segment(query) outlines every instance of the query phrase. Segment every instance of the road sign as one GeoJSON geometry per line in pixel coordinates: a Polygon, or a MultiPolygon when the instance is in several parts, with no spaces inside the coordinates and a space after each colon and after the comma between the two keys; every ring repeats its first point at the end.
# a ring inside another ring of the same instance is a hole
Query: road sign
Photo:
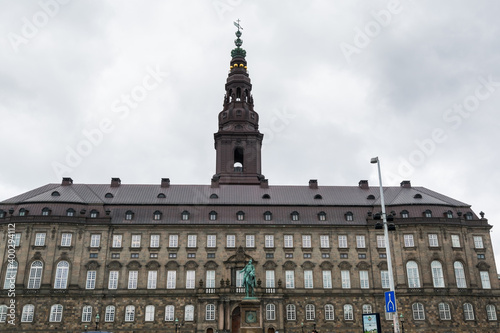
{"type": "Polygon", "coordinates": [[[389,292],[385,292],[385,311],[388,313],[392,313],[396,312],[396,306],[395,295],[394,291],[387,291],[389,292]]]}

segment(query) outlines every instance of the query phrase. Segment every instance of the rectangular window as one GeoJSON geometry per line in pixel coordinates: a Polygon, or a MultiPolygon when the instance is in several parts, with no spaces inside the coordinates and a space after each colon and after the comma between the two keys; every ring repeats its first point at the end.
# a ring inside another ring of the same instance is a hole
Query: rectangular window
{"type": "MultiPolygon", "coordinates": [[[[169,253],[169,257],[170,259],[174,259],[177,258],[177,253],[169,253]]],[[[159,254],[155,253],[151,253],[151,258],[153,258],[152,256],[153,254],[157,256],[155,258],[159,257],[157,255],[159,254]]]]}
{"type": "Polygon", "coordinates": [[[131,253],[131,258],[135,258],[133,259],[138,258],[139,258],[139,253],[131,253]]]}
{"type": "Polygon", "coordinates": [[[16,247],[19,247],[20,245],[21,233],[15,233],[14,238],[14,243],[16,247]]]}
{"type": "Polygon", "coordinates": [[[96,275],[96,271],[94,270],[91,270],[87,271],[86,285],[86,289],[95,289],[96,275]]]}
{"type": "Polygon", "coordinates": [[[138,275],[138,271],[129,271],[128,288],[129,289],[137,289],[137,283],[138,275]]]}
{"type": "Polygon", "coordinates": [[[113,238],[112,247],[118,248],[122,247],[122,235],[113,235],[113,238]]]}
{"type": "Polygon", "coordinates": [[[198,247],[197,246],[197,235],[188,235],[188,240],[187,247],[192,248],[198,247]]]}
{"type": "Polygon", "coordinates": [[[360,288],[363,289],[369,289],[369,282],[368,271],[364,270],[360,270],[362,271],[359,271],[360,283],[360,288]]]}
{"type": "Polygon", "coordinates": [[[118,283],[119,272],[117,271],[110,271],[109,274],[108,289],[117,289],[118,283]]]}
{"type": "Polygon", "coordinates": [[[207,235],[207,247],[210,248],[215,248],[216,246],[216,235],[207,235]]]}
{"type": "Polygon", "coordinates": [[[386,248],[385,242],[385,238],[384,235],[377,235],[377,248],[386,248]]]}
{"type": "Polygon", "coordinates": [[[100,243],[101,235],[99,234],[92,234],[91,237],[90,247],[94,248],[96,247],[100,247],[100,243]]]}
{"type": "Polygon", "coordinates": [[[255,235],[246,235],[246,247],[249,248],[254,248],[255,246],[255,235]]]}
{"type": "Polygon", "coordinates": [[[381,284],[383,289],[388,289],[390,288],[389,273],[387,270],[382,270],[381,273],[381,284]]]}
{"type": "Polygon", "coordinates": [[[226,238],[226,247],[229,248],[234,248],[235,246],[235,235],[227,235],[226,238]]]}
{"type": "Polygon", "coordinates": [[[196,253],[188,253],[187,256],[187,258],[196,258],[196,253]]]}
{"type": "Polygon", "coordinates": [[[365,248],[366,246],[365,240],[365,236],[363,235],[357,235],[356,238],[356,242],[357,248],[365,248]]]}
{"type": "Polygon", "coordinates": [[[338,247],[341,248],[346,248],[348,247],[347,240],[347,236],[345,235],[339,235],[338,238],[338,245],[339,243],[338,247]]]}
{"type": "Polygon", "coordinates": [[[186,273],[186,289],[194,289],[195,287],[195,271],[193,270],[188,270],[186,273]]]}
{"type": "Polygon", "coordinates": [[[274,253],[266,253],[266,259],[273,259],[274,257],[274,253]]]}
{"type": "Polygon", "coordinates": [[[483,240],[482,236],[475,236],[473,237],[474,243],[474,245],[476,249],[483,249],[484,247],[483,240]]]}
{"type": "Polygon", "coordinates": [[[120,253],[111,253],[111,258],[115,259],[119,259],[120,257],[120,253]]]}
{"type": "Polygon", "coordinates": [[[275,288],[275,271],[273,270],[266,270],[266,288],[275,288]]]}
{"type": "Polygon", "coordinates": [[[331,289],[332,287],[332,282],[331,271],[329,270],[324,270],[322,271],[323,279],[323,288],[327,289],[331,289]]]}
{"type": "Polygon", "coordinates": [[[158,258],[158,253],[150,253],[150,258],[158,258]]]}
{"type": "Polygon", "coordinates": [[[341,259],[348,259],[348,253],[341,253],[340,256],[341,259]]]}
{"type": "Polygon", "coordinates": [[[241,288],[239,287],[243,287],[243,281],[244,275],[239,269],[236,273],[236,287],[241,288]]]}
{"type": "Polygon", "coordinates": [[[158,248],[160,245],[160,235],[151,235],[150,238],[150,247],[153,248],[158,248]]]}
{"type": "Polygon", "coordinates": [[[313,271],[311,270],[305,270],[304,273],[304,288],[309,289],[313,288],[313,271]]]}
{"type": "Polygon", "coordinates": [[[322,257],[323,259],[327,259],[330,258],[330,254],[328,253],[322,253],[322,257]]]}
{"type": "Polygon", "coordinates": [[[489,272],[487,271],[480,271],[480,275],[482,287],[484,289],[491,289],[490,279],[489,276],[489,272]]]}
{"type": "Polygon", "coordinates": [[[284,235],[284,247],[287,248],[293,248],[293,235],[284,235]]]}
{"type": "Polygon", "coordinates": [[[285,253],[285,258],[289,259],[293,258],[293,253],[285,253]]]}
{"type": "Polygon", "coordinates": [[[294,279],[294,271],[292,270],[287,270],[286,272],[285,270],[286,287],[287,289],[291,289],[295,288],[294,279]]]}
{"type": "Polygon", "coordinates": [[[312,254],[310,253],[304,253],[303,256],[304,259],[308,259],[312,258],[312,254]]]}
{"type": "Polygon", "coordinates": [[[133,234],[131,240],[131,247],[133,248],[137,248],[141,247],[141,235],[139,234],[133,234]]]}
{"type": "Polygon", "coordinates": [[[452,247],[456,248],[460,248],[461,246],[460,244],[460,240],[459,235],[451,235],[452,245],[452,247]]]}
{"type": "Polygon", "coordinates": [[[172,271],[170,270],[168,271],[167,272],[167,289],[175,289],[176,287],[176,271],[172,271]]]}
{"type": "Polygon", "coordinates": [[[436,234],[429,234],[428,237],[429,243],[429,247],[437,247],[439,246],[438,239],[438,235],[436,234]]]}
{"type": "Polygon", "coordinates": [[[215,258],[215,253],[207,253],[207,258],[215,258]]]}
{"type": "Polygon", "coordinates": [[[35,246],[45,246],[45,243],[46,233],[36,233],[35,244],[35,246]]]}
{"type": "Polygon", "coordinates": [[[157,271],[155,270],[150,270],[152,271],[148,271],[148,280],[147,289],[156,289],[157,287],[157,271]]]}
{"type": "Polygon", "coordinates": [[[302,247],[305,248],[311,248],[311,235],[302,235],[302,247]]]}
{"type": "Polygon", "coordinates": [[[169,235],[169,247],[172,248],[177,248],[178,246],[178,235],[169,235]]]}
{"type": "Polygon", "coordinates": [[[342,270],[341,272],[342,288],[345,289],[349,289],[351,288],[350,279],[350,272],[347,270],[342,270]]]}
{"type": "Polygon", "coordinates": [[[72,236],[72,234],[70,233],[63,233],[62,235],[61,242],[61,246],[67,247],[71,246],[72,236]]]}
{"type": "Polygon", "coordinates": [[[320,238],[320,247],[323,248],[330,248],[329,236],[327,235],[321,235],[320,238]]]}
{"type": "Polygon", "coordinates": [[[206,273],[206,288],[215,288],[215,270],[207,270],[206,273]]]}
{"type": "Polygon", "coordinates": [[[274,235],[265,235],[265,247],[268,248],[274,248],[274,235]]]}
{"type": "Polygon", "coordinates": [[[358,259],[366,259],[366,253],[359,253],[358,255],[358,259]]]}
{"type": "Polygon", "coordinates": [[[414,241],[413,234],[405,234],[404,237],[404,246],[407,247],[413,247],[415,246],[414,241]]]}

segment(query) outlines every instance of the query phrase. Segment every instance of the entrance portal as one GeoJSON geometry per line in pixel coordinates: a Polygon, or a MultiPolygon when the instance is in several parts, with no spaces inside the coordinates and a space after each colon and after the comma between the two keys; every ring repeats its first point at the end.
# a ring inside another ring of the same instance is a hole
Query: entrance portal
{"type": "Polygon", "coordinates": [[[231,318],[232,320],[232,324],[231,328],[232,328],[231,332],[234,333],[239,333],[240,331],[241,320],[241,316],[240,307],[237,307],[233,310],[231,318]]]}
{"type": "Polygon", "coordinates": [[[269,330],[266,332],[271,333],[275,333],[275,329],[271,327],[267,329],[269,330]]]}

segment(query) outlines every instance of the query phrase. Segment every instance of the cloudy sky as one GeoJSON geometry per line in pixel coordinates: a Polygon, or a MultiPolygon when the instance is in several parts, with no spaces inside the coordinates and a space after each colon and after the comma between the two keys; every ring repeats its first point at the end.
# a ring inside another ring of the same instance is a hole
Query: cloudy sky
{"type": "Polygon", "coordinates": [[[414,186],[424,186],[470,204],[477,214],[483,210],[490,223],[497,262],[500,258],[500,214],[497,210],[500,184],[498,112],[500,108],[500,33],[498,19],[499,1],[272,1],[230,0],[176,1],[71,1],[67,0],[3,1],[0,16],[0,104],[1,128],[0,201],[44,184],[59,182],[62,175],[72,177],[75,183],[108,183],[111,177],[120,177],[123,183],[158,183],[162,177],[169,177],[174,184],[208,184],[216,168],[213,135],[217,130],[217,115],[221,108],[235,29],[233,21],[240,18],[255,103],[264,137],[263,172],[271,184],[307,185],[309,179],[317,179],[320,185],[356,185],[360,179],[369,179],[371,185],[378,185],[376,167],[369,163],[371,157],[380,156],[384,185],[397,185],[408,178],[414,186]]]}

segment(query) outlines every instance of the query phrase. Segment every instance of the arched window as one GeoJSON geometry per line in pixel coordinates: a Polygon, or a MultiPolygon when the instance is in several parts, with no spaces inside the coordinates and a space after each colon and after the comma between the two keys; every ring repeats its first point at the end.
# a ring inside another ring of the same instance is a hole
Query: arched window
{"type": "Polygon", "coordinates": [[[206,320],[215,320],[215,305],[213,304],[207,304],[206,307],[206,320]]]}
{"type": "Polygon", "coordinates": [[[322,211],[318,213],[318,220],[321,221],[326,221],[326,213],[323,211],[322,211]]]}
{"type": "Polygon", "coordinates": [[[217,212],[213,211],[212,210],[209,214],[209,220],[213,221],[217,220],[217,212]]]}
{"type": "Polygon", "coordinates": [[[489,304],[487,306],[486,304],[486,309],[487,317],[489,321],[497,321],[497,316],[496,309],[495,305],[489,304]]]}
{"type": "Polygon", "coordinates": [[[91,210],[90,214],[90,218],[97,218],[99,216],[99,212],[96,210],[91,210]]]}
{"type": "Polygon", "coordinates": [[[299,219],[299,213],[296,211],[295,211],[291,213],[291,220],[294,221],[298,221],[299,219]]]}
{"type": "Polygon", "coordinates": [[[264,194],[262,197],[262,199],[270,199],[271,198],[269,194],[264,194]]]}
{"type": "Polygon", "coordinates": [[[167,305],[165,308],[165,321],[174,321],[174,306],[172,305],[167,305]]]}
{"type": "Polygon", "coordinates": [[[287,320],[292,321],[296,320],[296,309],[295,305],[291,304],[288,304],[286,307],[287,320]]]}
{"type": "Polygon", "coordinates": [[[331,304],[326,304],[325,307],[325,320],[334,320],[334,306],[331,304]]]}
{"type": "Polygon", "coordinates": [[[0,323],[6,322],[7,314],[7,306],[5,305],[0,305],[0,323]]]}
{"type": "Polygon", "coordinates": [[[105,198],[113,198],[114,197],[113,194],[108,192],[108,193],[105,194],[105,198]]]}
{"type": "Polygon", "coordinates": [[[266,320],[274,320],[276,319],[275,306],[274,304],[267,304],[266,307],[266,320]]]}
{"type": "Polygon", "coordinates": [[[56,197],[60,196],[60,193],[57,191],[53,191],[51,194],[51,196],[56,197]]]}
{"type": "Polygon", "coordinates": [[[66,261],[60,261],[57,265],[55,280],[54,285],[54,289],[65,289],[67,288],[67,284],[69,268],[69,263],[66,261]]]}
{"type": "Polygon", "coordinates": [[[49,216],[51,212],[51,210],[47,207],[46,207],[42,209],[42,216],[49,216]]]}
{"type": "Polygon", "coordinates": [[[410,288],[420,288],[420,283],[418,266],[416,262],[414,261],[408,261],[406,266],[407,270],[408,286],[410,288]]]}
{"type": "Polygon", "coordinates": [[[449,218],[453,218],[453,212],[450,210],[448,210],[445,214],[446,217],[449,218]]]}
{"type": "Polygon", "coordinates": [[[115,306],[111,305],[107,305],[105,311],[105,322],[114,322],[115,318],[115,306]]]}
{"type": "Polygon", "coordinates": [[[133,211],[129,210],[125,213],[125,220],[132,220],[134,216],[134,215],[133,211]]]}
{"type": "Polygon", "coordinates": [[[145,311],[145,321],[148,322],[154,321],[155,313],[155,309],[154,305],[147,305],[145,311]]]}
{"type": "Polygon", "coordinates": [[[372,308],[373,307],[369,304],[363,304],[362,309],[363,314],[369,314],[373,313],[372,308]]]}
{"type": "Polygon", "coordinates": [[[91,322],[92,316],[92,307],[90,306],[84,306],[82,310],[82,322],[91,322]]]}
{"type": "Polygon", "coordinates": [[[185,210],[185,212],[184,210],[181,214],[181,219],[184,220],[189,220],[190,214],[189,212],[185,210]]]}
{"type": "Polygon", "coordinates": [[[161,212],[157,210],[157,212],[156,210],[153,214],[153,220],[161,220],[162,216],[162,213],[161,212]]]}
{"type": "Polygon", "coordinates": [[[4,289],[15,289],[15,285],[18,267],[18,262],[16,261],[12,261],[7,264],[7,268],[5,276],[4,285],[4,289]]]}
{"type": "Polygon", "coordinates": [[[348,304],[344,305],[344,320],[348,321],[353,320],[354,320],[353,313],[353,309],[352,305],[348,304]]]}
{"type": "Polygon", "coordinates": [[[314,197],[315,200],[320,200],[324,198],[320,195],[320,194],[316,194],[314,197]]]}
{"type": "Polygon", "coordinates": [[[125,321],[127,322],[131,322],[135,320],[135,306],[131,305],[127,305],[125,311],[125,321]]]}
{"type": "Polygon", "coordinates": [[[462,262],[456,261],[454,263],[454,269],[457,287],[458,288],[467,288],[467,286],[464,269],[462,262]]]}
{"type": "Polygon", "coordinates": [[[43,264],[41,261],[37,260],[38,261],[34,261],[31,265],[28,283],[28,289],[39,289],[41,284],[42,273],[43,269],[43,264]]]}
{"type": "Polygon", "coordinates": [[[28,215],[28,210],[24,209],[26,208],[21,208],[19,211],[19,216],[24,216],[28,215]]]}
{"type": "Polygon", "coordinates": [[[468,321],[470,320],[474,320],[475,316],[474,317],[474,312],[472,304],[468,303],[464,303],[463,306],[464,316],[464,320],[468,321]]]}
{"type": "Polygon", "coordinates": [[[66,215],[66,216],[71,217],[75,216],[75,210],[71,208],[69,208],[68,210],[67,208],[66,215]]]}
{"type": "Polygon", "coordinates": [[[51,306],[50,317],[49,321],[52,322],[60,322],[62,321],[63,307],[61,304],[56,304],[51,306]]]}
{"type": "Polygon", "coordinates": [[[407,210],[403,210],[402,212],[401,210],[401,218],[409,218],[409,212],[407,210]]]}
{"type": "Polygon", "coordinates": [[[194,319],[194,306],[192,305],[186,305],[185,308],[185,316],[184,320],[187,321],[193,321],[194,319]]]}
{"type": "Polygon", "coordinates": [[[264,214],[264,220],[267,221],[271,221],[272,219],[272,213],[270,211],[266,211],[264,214]]]}
{"type": "Polygon", "coordinates": [[[159,193],[157,196],[157,198],[163,198],[161,199],[166,198],[166,195],[163,193],[159,193]]]}
{"type": "Polygon", "coordinates": [[[472,220],[473,218],[473,216],[471,212],[468,212],[464,214],[465,219],[468,220],[472,220]]]}
{"type": "Polygon", "coordinates": [[[315,320],[315,306],[312,304],[307,304],[305,308],[306,316],[306,320],[315,320]]]}
{"type": "Polygon", "coordinates": [[[5,218],[6,214],[6,212],[5,211],[0,209],[0,218],[5,218]]]}
{"type": "Polygon", "coordinates": [[[349,211],[349,212],[346,213],[345,216],[346,221],[353,221],[353,213],[349,211]]]}
{"type": "Polygon", "coordinates": [[[442,302],[441,304],[440,302],[438,306],[439,310],[439,314],[440,320],[451,320],[451,313],[449,304],[447,303],[442,302]]]}
{"type": "Polygon", "coordinates": [[[33,322],[34,314],[34,305],[30,304],[28,304],[23,306],[21,321],[22,322],[33,322]]]}
{"type": "Polygon", "coordinates": [[[424,307],[422,303],[415,303],[412,305],[413,319],[416,320],[425,320],[425,316],[424,307]]]}
{"type": "Polygon", "coordinates": [[[213,193],[210,195],[210,199],[218,199],[219,198],[217,194],[213,193]]]}
{"type": "Polygon", "coordinates": [[[426,210],[425,212],[424,210],[424,217],[429,218],[433,217],[432,216],[432,212],[430,210],[426,210]]]}
{"type": "Polygon", "coordinates": [[[240,211],[238,211],[236,215],[237,216],[237,220],[239,221],[243,221],[244,220],[244,216],[245,216],[244,212],[240,211]]]}
{"type": "Polygon", "coordinates": [[[438,261],[432,261],[431,266],[431,271],[433,279],[433,284],[435,288],[443,288],[445,287],[444,282],[443,271],[441,263],[438,261]]]}

